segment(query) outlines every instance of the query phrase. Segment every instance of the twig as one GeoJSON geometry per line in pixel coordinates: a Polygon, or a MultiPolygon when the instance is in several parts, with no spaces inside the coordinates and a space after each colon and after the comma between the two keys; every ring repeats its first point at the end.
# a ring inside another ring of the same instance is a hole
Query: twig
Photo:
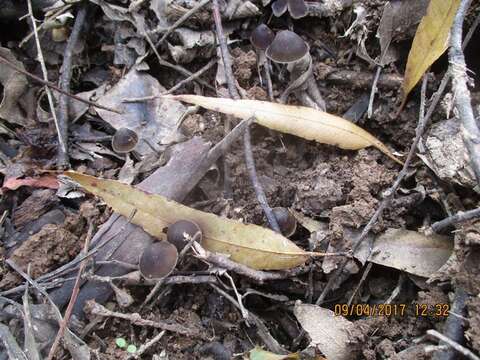
{"type": "Polygon", "coordinates": [[[480,131],[477,126],[471,104],[471,96],[467,85],[468,77],[466,71],[467,67],[462,49],[462,35],[464,18],[472,0],[462,0],[459,6],[451,31],[449,57],[450,69],[452,76],[452,85],[456,107],[459,113],[459,116],[462,123],[462,131],[463,139],[469,154],[470,162],[478,184],[480,184],[480,131]]]}
{"type": "MultiPolygon", "coordinates": [[[[74,286],[70,300],[67,307],[62,321],[59,330],[51,347],[48,356],[47,360],[52,360],[54,356],[61,339],[62,338],[67,327],[79,292],[80,287],[81,277],[87,263],[84,259],[80,264],[79,270],[76,277],[74,286]]],[[[90,223],[89,227],[84,244],[83,253],[87,253],[89,247],[93,232],[93,223],[90,223]]]]}
{"type": "Polygon", "coordinates": [[[215,58],[210,61],[204,66],[196,72],[191,75],[183,80],[179,82],[174,86],[162,94],[163,95],[170,94],[177,90],[186,84],[196,79],[211,68],[211,67],[217,63],[217,61],[215,58]]]}
{"type": "Polygon", "coordinates": [[[198,254],[197,257],[209,263],[230,271],[232,271],[240,275],[248,277],[261,284],[266,281],[273,280],[277,280],[295,277],[308,272],[308,268],[300,267],[285,271],[277,271],[273,272],[256,270],[244,265],[231,260],[227,256],[217,253],[213,253],[204,249],[203,247],[196,245],[195,248],[198,254]]]}
{"type": "MultiPolygon", "coordinates": [[[[36,19],[34,18],[32,5],[31,0],[27,0],[29,14],[32,24],[37,49],[37,53],[38,61],[40,63],[44,81],[48,81],[48,72],[45,63],[39,37],[36,23],[36,19]]],[[[59,146],[59,153],[67,153],[67,147],[66,142],[69,140],[62,136],[62,133],[55,109],[55,107],[52,95],[50,88],[46,85],[45,89],[51,113],[53,118],[57,133],[59,146]]]]}
{"type": "Polygon", "coordinates": [[[41,78],[18,67],[6,58],[0,53],[0,61],[13,69],[18,72],[58,92],[74,99],[81,102],[97,108],[112,112],[119,114],[123,114],[121,111],[108,107],[102,105],[92,101],[84,99],[76,95],[70,93],[61,89],[54,84],[44,80],[41,78]]]}
{"type": "MultiPolygon", "coordinates": [[[[73,7],[73,4],[69,4],[62,6],[60,9],[53,13],[48,17],[50,18],[44,20],[37,28],[37,33],[41,30],[49,23],[48,19],[49,19],[53,19],[53,21],[60,15],[66,11],[73,7]]],[[[29,41],[31,37],[35,35],[35,31],[31,31],[19,44],[18,47],[22,47],[29,41]]]]}
{"type": "Polygon", "coordinates": [[[360,280],[354,290],[347,303],[348,306],[350,306],[358,291],[367,277],[373,265],[373,263],[371,262],[369,262],[366,267],[364,271],[360,280]]]}
{"type": "Polygon", "coordinates": [[[217,63],[217,59],[212,59],[212,60],[196,72],[190,76],[179,82],[174,86],[160,95],[154,95],[142,97],[134,98],[123,99],[123,103],[130,103],[147,101],[154,100],[160,98],[164,95],[168,95],[177,90],[186,84],[196,79],[209,69],[215,64],[217,63]]]}
{"type": "MultiPolygon", "coordinates": [[[[458,343],[463,341],[464,335],[464,323],[466,312],[465,307],[467,298],[467,294],[462,288],[457,285],[453,302],[446,321],[442,331],[445,336],[458,343]]],[[[431,360],[452,360],[456,359],[456,352],[450,348],[446,349],[448,350],[436,351],[431,360]]]]}
{"type": "MultiPolygon", "coordinates": [[[[54,315],[60,327],[63,319],[60,311],[44,288],[38,284],[36,280],[34,280],[19,267],[15,262],[8,258],[5,262],[7,264],[13,269],[29,283],[34,288],[42,295],[45,297],[53,309],[54,315]]],[[[69,336],[70,340],[75,340],[76,342],[84,344],[82,340],[76,335],[67,328],[65,329],[66,333],[65,336],[69,336]]]]}
{"type": "Polygon", "coordinates": [[[140,326],[145,326],[152,327],[188,336],[206,339],[207,336],[196,329],[192,329],[171,321],[155,321],[144,319],[137,313],[126,314],[112,311],[97,303],[93,300],[89,300],[86,304],[86,311],[94,315],[117,318],[130,321],[133,324],[140,326]]]}
{"type": "Polygon", "coordinates": [[[231,57],[228,50],[226,39],[224,34],[218,0],[212,0],[212,8],[214,20],[216,28],[217,36],[225,71],[225,75],[227,82],[228,90],[231,98],[236,99],[240,99],[240,95],[236,87],[235,79],[233,74],[231,57]]]}
{"type": "Polygon", "coordinates": [[[445,228],[452,225],[470,220],[475,218],[480,217],[480,208],[475,209],[463,212],[464,211],[460,211],[456,214],[434,223],[431,226],[430,231],[438,233],[445,228]]]}
{"type": "Polygon", "coordinates": [[[133,359],[139,359],[144,352],[159,341],[160,341],[166,332],[165,329],[158,334],[150,340],[140,346],[140,347],[134,354],[130,354],[126,359],[126,360],[133,359]]]}
{"type": "Polygon", "coordinates": [[[160,46],[171,33],[184,22],[187,20],[193,15],[207,4],[211,0],[202,0],[202,1],[188,11],[183,15],[169,27],[163,35],[161,39],[155,44],[156,47],[160,46]]]}
{"type": "MultiPolygon", "coordinates": [[[[161,58],[161,57],[155,46],[148,33],[144,31],[143,35],[145,38],[151,49],[155,55],[160,65],[163,66],[168,67],[175,70],[180,73],[188,77],[192,77],[193,73],[178,65],[175,65],[168,62],[161,58]]],[[[211,90],[215,90],[216,89],[209,84],[201,79],[196,78],[195,81],[211,90]]]]}
{"type": "Polygon", "coordinates": [[[429,330],[428,329],[427,334],[437,338],[450,346],[458,352],[465,356],[466,357],[472,360],[480,360],[480,358],[471,351],[463,346],[454,341],[435,330],[429,330]]]}
{"type": "Polygon", "coordinates": [[[369,101],[367,115],[368,118],[371,118],[373,111],[373,104],[376,92],[377,92],[377,85],[380,75],[382,68],[381,66],[377,66],[377,69],[372,86],[369,101]]]}
{"type": "Polygon", "coordinates": [[[263,210],[272,229],[279,233],[281,233],[280,227],[276,218],[272,210],[268,204],[265,193],[258,178],[257,174],[251,146],[251,135],[249,129],[247,129],[244,134],[245,163],[258,201],[263,210]]]}
{"type": "MultiPolygon", "coordinates": [[[[387,206],[389,205],[395,194],[401,182],[406,175],[410,164],[414,156],[418,144],[427,124],[429,117],[424,116],[425,96],[428,76],[424,75],[422,84],[420,110],[420,114],[418,124],[416,130],[416,136],[411,146],[403,167],[392,186],[384,193],[384,197],[376,211],[362,231],[359,237],[354,242],[352,250],[353,254],[357,250],[387,206]]],[[[344,259],[340,264],[336,271],[332,274],[327,284],[318,298],[315,305],[320,305],[325,299],[348,262],[348,259],[344,259]]],[[[437,102],[433,102],[430,107],[431,108],[435,106],[437,102]]],[[[433,109],[429,114],[433,113],[433,109]]]]}
{"type": "MultiPolygon", "coordinates": [[[[76,47],[86,19],[88,7],[88,3],[80,7],[76,15],[74,24],[69,38],[63,54],[63,62],[60,71],[60,77],[58,83],[59,87],[66,92],[70,92],[70,85],[72,74],[72,63],[74,54],[73,54],[76,47]]],[[[58,113],[58,120],[59,136],[62,140],[64,147],[59,147],[57,153],[57,166],[61,168],[67,167],[69,166],[68,143],[68,133],[69,121],[68,117],[69,103],[70,98],[63,94],[59,96],[58,113]]]]}
{"type": "MultiPolygon", "coordinates": [[[[251,142],[251,138],[250,129],[247,127],[244,134],[244,150],[247,169],[258,200],[264,212],[271,227],[277,232],[281,233],[278,223],[267,201],[265,193],[261,184],[257,177],[251,142]]],[[[240,95],[236,87],[232,69],[232,64],[226,41],[224,34],[219,7],[218,0],[212,0],[212,4],[213,14],[217,32],[217,36],[225,70],[225,74],[230,97],[234,99],[240,99],[240,95]]]]}

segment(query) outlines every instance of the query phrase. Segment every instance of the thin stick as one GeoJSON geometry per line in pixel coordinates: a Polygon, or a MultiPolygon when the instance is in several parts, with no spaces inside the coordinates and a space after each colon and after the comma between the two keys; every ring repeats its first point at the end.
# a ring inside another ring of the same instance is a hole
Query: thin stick
{"type": "MultiPolygon", "coordinates": [[[[73,4],[69,4],[62,7],[58,10],[49,16],[48,19],[44,19],[44,21],[37,28],[37,32],[38,32],[44,28],[49,21],[47,20],[51,19],[55,19],[58,16],[65,12],[72,7],[73,7],[73,4]]],[[[35,31],[32,31],[20,42],[18,46],[21,48],[22,47],[26,44],[35,33],[35,31]]]]}
{"type": "Polygon", "coordinates": [[[246,129],[244,136],[245,160],[246,166],[250,176],[252,183],[257,199],[265,214],[269,223],[270,227],[277,232],[281,233],[280,227],[276,218],[272,210],[268,204],[267,199],[257,175],[253,153],[251,146],[251,137],[249,129],[246,129]]]}
{"type": "Polygon", "coordinates": [[[467,67],[462,49],[462,34],[464,18],[472,0],[462,0],[458,9],[451,31],[449,57],[450,69],[452,76],[452,84],[456,108],[457,108],[462,125],[462,131],[463,139],[469,154],[471,165],[478,183],[480,184],[480,131],[476,123],[471,104],[471,96],[467,85],[468,77],[466,71],[467,67]]]}
{"type": "Polygon", "coordinates": [[[348,306],[350,306],[357,293],[362,285],[366,279],[373,265],[373,263],[371,262],[369,262],[366,267],[359,282],[355,288],[347,303],[348,306]]]}
{"type": "MultiPolygon", "coordinates": [[[[52,360],[54,356],[61,339],[63,336],[66,328],[67,328],[69,320],[72,314],[73,308],[79,293],[82,274],[85,268],[87,263],[84,259],[81,263],[76,277],[74,286],[70,300],[67,307],[62,321],[59,330],[51,347],[48,356],[47,360],[52,360]]],[[[86,236],[83,251],[84,254],[88,252],[89,247],[93,232],[93,225],[91,222],[86,236]]]]}
{"type": "Polygon", "coordinates": [[[0,53],[0,61],[13,69],[18,72],[60,93],[70,97],[76,100],[94,107],[101,109],[119,114],[123,114],[122,112],[99,104],[95,102],[87,100],[63,90],[54,84],[44,80],[41,78],[22,69],[14,64],[6,58],[0,53]]]}
{"type": "Polygon", "coordinates": [[[370,119],[373,113],[373,104],[376,92],[377,92],[377,85],[380,75],[382,68],[381,66],[377,66],[377,70],[374,79],[371,90],[368,107],[367,116],[370,119]]]}
{"type": "MultiPolygon", "coordinates": [[[[40,63],[44,81],[48,81],[48,72],[45,63],[39,37],[36,23],[36,19],[34,18],[31,0],[27,0],[29,14],[32,24],[37,49],[37,53],[38,61],[40,63]]],[[[67,139],[63,137],[55,109],[55,107],[51,91],[49,87],[45,85],[45,89],[49,105],[50,111],[51,111],[57,133],[59,146],[58,153],[67,153],[67,147],[66,143],[67,139]]]]}
{"type": "MultiPolygon", "coordinates": [[[[353,254],[357,250],[387,206],[389,205],[395,194],[401,182],[406,175],[410,164],[414,156],[418,144],[427,124],[428,120],[427,116],[424,116],[425,96],[428,76],[424,75],[422,84],[420,110],[419,120],[416,130],[416,136],[411,146],[406,160],[401,170],[392,186],[384,193],[384,197],[376,211],[367,224],[358,238],[354,243],[352,250],[353,254]]],[[[330,291],[345,267],[349,259],[345,258],[341,263],[338,269],[333,273],[321,294],[316,301],[316,305],[320,305],[330,291]]],[[[431,107],[436,105],[435,101],[431,106],[431,107]]]]}
{"type": "Polygon", "coordinates": [[[211,67],[217,63],[217,59],[214,58],[204,66],[196,72],[191,75],[178,83],[167,91],[162,94],[163,95],[170,94],[177,90],[186,84],[198,78],[204,73],[210,69],[211,67]]]}
{"type": "MultiPolygon", "coordinates": [[[[59,87],[66,92],[70,92],[70,85],[72,74],[73,53],[76,47],[86,19],[88,7],[88,3],[81,6],[76,15],[74,25],[63,54],[63,62],[60,71],[60,77],[58,83],[59,87]]],[[[69,121],[68,117],[69,103],[70,98],[63,94],[59,97],[58,112],[58,120],[59,134],[65,146],[63,149],[59,146],[57,153],[57,166],[60,168],[64,168],[69,166],[68,144],[68,135],[69,121]]]]}
{"type": "MultiPolygon", "coordinates": [[[[254,188],[257,199],[261,206],[271,227],[277,232],[281,233],[277,220],[273,213],[271,208],[268,204],[266,196],[262,186],[257,176],[251,142],[251,136],[249,127],[246,128],[244,135],[244,150],[247,169],[254,188]]],[[[224,35],[219,8],[218,0],[212,0],[213,14],[217,32],[217,36],[223,61],[224,65],[229,93],[231,98],[236,99],[240,99],[240,95],[235,85],[235,80],[233,75],[231,58],[228,49],[225,36],[224,35]]]]}
{"type": "Polygon", "coordinates": [[[459,211],[458,213],[439,221],[432,224],[430,230],[437,233],[447,227],[452,225],[470,220],[475,218],[480,217],[480,208],[475,209],[463,212],[464,211],[459,211]]]}
{"type": "Polygon", "coordinates": [[[435,337],[444,342],[463,355],[468,358],[472,360],[480,360],[480,358],[471,351],[470,350],[454,341],[435,330],[429,330],[428,329],[427,334],[435,337]]]}
{"type": "MultiPolygon", "coordinates": [[[[155,55],[160,65],[163,66],[168,67],[175,70],[180,73],[188,77],[192,76],[194,74],[193,73],[178,65],[176,65],[169,63],[169,62],[162,59],[153,42],[147,32],[144,32],[143,35],[145,38],[151,49],[155,55]]],[[[200,84],[212,90],[216,89],[209,84],[201,79],[196,78],[195,81],[196,81],[200,84]]]]}
{"type": "Polygon", "coordinates": [[[217,63],[217,59],[212,59],[212,60],[196,72],[190,76],[179,82],[174,86],[160,95],[153,95],[142,97],[125,99],[121,102],[129,103],[149,101],[154,100],[160,98],[164,95],[168,95],[177,90],[186,84],[199,77],[217,63]]]}
{"type": "Polygon", "coordinates": [[[187,20],[193,15],[207,4],[211,0],[203,0],[179,18],[175,23],[171,25],[163,35],[161,39],[155,44],[156,47],[160,46],[171,33],[178,27],[187,20]]]}
{"type": "Polygon", "coordinates": [[[146,326],[168,331],[183,335],[197,338],[208,339],[208,337],[195,328],[189,328],[178,323],[170,321],[164,321],[160,320],[156,321],[141,318],[138,313],[126,314],[112,311],[92,300],[86,303],[86,311],[94,315],[117,318],[129,321],[133,324],[140,326],[146,326]]]}

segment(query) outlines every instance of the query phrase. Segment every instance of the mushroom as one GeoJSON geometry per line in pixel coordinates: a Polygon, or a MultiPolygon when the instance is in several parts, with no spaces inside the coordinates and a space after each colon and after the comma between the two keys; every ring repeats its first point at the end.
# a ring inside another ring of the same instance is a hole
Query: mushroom
{"type": "Polygon", "coordinates": [[[189,240],[197,236],[196,241],[200,243],[202,239],[202,233],[200,227],[194,222],[186,220],[179,220],[168,227],[167,234],[167,240],[176,247],[177,250],[180,251],[185,247],[189,240]],[[199,233],[199,235],[196,234],[199,233]]]}
{"type": "Polygon", "coordinates": [[[289,210],[283,207],[274,207],[272,211],[279,225],[281,231],[284,236],[288,237],[294,234],[296,230],[297,223],[295,218],[289,210]]]}
{"type": "Polygon", "coordinates": [[[280,17],[286,12],[287,8],[292,18],[297,19],[301,18],[307,15],[308,11],[304,0],[276,0],[272,5],[272,9],[273,13],[276,17],[280,17]]]}
{"type": "Polygon", "coordinates": [[[159,280],[169,275],[176,266],[178,258],[178,252],[175,246],[167,241],[160,241],[152,244],[145,249],[140,257],[139,264],[140,272],[145,279],[152,280],[159,280]]]}
{"type": "Polygon", "coordinates": [[[309,48],[306,42],[300,36],[293,32],[288,30],[284,30],[277,33],[273,41],[266,51],[266,57],[275,62],[282,64],[287,64],[287,68],[290,73],[291,81],[288,87],[280,97],[279,102],[285,103],[290,93],[294,91],[305,106],[313,106],[320,110],[325,111],[325,104],[322,98],[315,80],[313,76],[312,65],[312,59],[309,53],[309,48]]]}
{"type": "Polygon", "coordinates": [[[273,93],[270,74],[270,66],[267,59],[265,55],[265,51],[275,38],[275,34],[266,24],[261,24],[252,31],[250,38],[250,41],[255,49],[257,56],[257,71],[260,79],[260,83],[263,83],[261,73],[260,67],[263,66],[265,73],[265,77],[267,81],[267,85],[269,97],[273,100],[273,93]]]}
{"type": "Polygon", "coordinates": [[[131,129],[125,128],[119,128],[115,133],[112,139],[112,147],[115,152],[120,153],[126,153],[130,152],[134,149],[137,144],[139,139],[137,133],[131,129]]]}

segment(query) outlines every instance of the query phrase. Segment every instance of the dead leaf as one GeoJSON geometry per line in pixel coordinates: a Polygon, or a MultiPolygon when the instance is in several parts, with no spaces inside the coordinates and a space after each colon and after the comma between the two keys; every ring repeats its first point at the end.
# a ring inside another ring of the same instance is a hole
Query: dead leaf
{"type": "Polygon", "coordinates": [[[377,32],[381,49],[380,64],[383,66],[396,60],[395,54],[389,51],[391,42],[397,40],[402,40],[411,35],[413,37],[414,33],[410,34],[412,29],[418,24],[425,13],[428,5],[428,0],[406,0],[402,1],[390,1],[385,5],[377,32]]]}
{"type": "Polygon", "coordinates": [[[352,354],[352,350],[350,347],[351,334],[354,330],[354,324],[341,316],[336,316],[333,311],[321,307],[316,305],[304,304],[298,301],[295,305],[294,309],[294,313],[302,328],[307,332],[311,339],[311,345],[315,346],[325,355],[328,360],[343,360],[355,358],[352,354]]]}
{"type": "Polygon", "coordinates": [[[9,190],[15,190],[22,186],[28,186],[36,188],[43,188],[58,189],[59,185],[56,177],[51,175],[45,175],[35,178],[28,177],[26,178],[9,178],[5,180],[2,187],[2,191],[9,190]]]}
{"type": "Polygon", "coordinates": [[[264,350],[258,346],[257,346],[249,352],[249,360],[293,360],[300,359],[299,355],[298,353],[294,353],[286,355],[281,355],[277,354],[264,350]]]}
{"type": "Polygon", "coordinates": [[[368,260],[374,263],[390,267],[423,277],[429,277],[439,269],[447,261],[451,254],[453,249],[453,241],[448,237],[436,234],[429,236],[424,235],[418,232],[402,229],[393,229],[391,228],[375,239],[372,252],[368,260]]]}
{"type": "MultiPolygon", "coordinates": [[[[0,118],[4,118],[7,122],[25,126],[32,125],[33,121],[28,119],[24,114],[25,112],[20,106],[19,102],[22,98],[22,95],[27,91],[28,81],[25,75],[19,73],[3,63],[0,67],[0,83],[3,87],[3,98],[0,104],[0,118]]],[[[6,48],[0,47],[0,54],[19,68],[24,69],[23,64],[19,61],[18,61],[10,50],[6,48]]]]}
{"type": "Polygon", "coordinates": [[[223,98],[206,97],[194,95],[176,95],[167,97],[173,99],[201,106],[207,109],[235,116],[242,119],[254,117],[257,123],[268,128],[318,142],[337,146],[343,149],[357,150],[365,147],[374,146],[397,163],[402,164],[390,151],[385,145],[366,131],[349,121],[334,115],[307,107],[286,105],[270,102],[254,100],[235,100],[223,98]]]}
{"type": "Polygon", "coordinates": [[[108,91],[98,99],[98,103],[121,111],[124,114],[118,114],[100,109],[96,109],[101,118],[107,122],[116,129],[124,127],[128,128],[137,132],[140,140],[135,150],[141,154],[145,155],[153,151],[148,142],[154,147],[160,144],[168,144],[174,141],[178,140],[178,130],[177,123],[186,108],[180,103],[175,101],[163,99],[155,99],[148,101],[129,103],[123,101],[134,98],[158,95],[165,90],[154,77],[142,72],[133,69],[108,91]]]}
{"type": "Polygon", "coordinates": [[[402,102],[400,107],[400,111],[405,104],[408,95],[418,82],[429,67],[444,53],[448,46],[448,39],[453,20],[461,0],[431,0],[426,14],[422,19],[417,29],[408,57],[402,89],[402,102]]]}
{"type": "Polygon", "coordinates": [[[306,252],[285,237],[266,228],[251,224],[247,225],[233,220],[221,218],[213,214],[202,212],[177,203],[162,196],[148,193],[117,181],[101,179],[70,171],[65,173],[88,191],[100,197],[117,212],[125,217],[129,217],[135,212],[131,222],[142,227],[146,232],[158,238],[164,238],[164,228],[180,219],[192,220],[199,225],[203,232],[202,246],[213,252],[218,252],[230,255],[233,260],[255,269],[267,269],[274,270],[291,268],[303,264],[310,255],[321,255],[319,254],[306,252]]]}

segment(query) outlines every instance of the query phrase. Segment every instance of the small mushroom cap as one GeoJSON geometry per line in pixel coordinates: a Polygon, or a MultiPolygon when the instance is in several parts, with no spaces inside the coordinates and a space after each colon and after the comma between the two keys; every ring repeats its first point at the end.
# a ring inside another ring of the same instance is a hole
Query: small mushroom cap
{"type": "Polygon", "coordinates": [[[273,61],[280,63],[290,63],[296,61],[300,59],[307,54],[308,50],[308,46],[304,40],[298,35],[291,31],[287,30],[283,30],[276,34],[275,38],[266,51],[266,56],[273,61]]]}
{"type": "Polygon", "coordinates": [[[112,147],[115,152],[120,153],[128,153],[134,149],[138,142],[138,136],[136,132],[130,129],[126,128],[119,128],[115,133],[112,139],[112,147]]]}
{"type": "Polygon", "coordinates": [[[152,244],[145,249],[140,257],[139,264],[140,272],[145,279],[162,279],[170,274],[176,266],[178,258],[178,252],[175,246],[166,241],[160,241],[152,244]]]}
{"type": "Polygon", "coordinates": [[[167,240],[171,243],[180,251],[185,247],[188,242],[184,235],[186,233],[189,237],[193,238],[198,232],[201,235],[195,240],[200,243],[202,239],[202,233],[200,227],[194,222],[186,220],[180,220],[168,226],[167,235],[167,240]]]}
{"type": "Polygon", "coordinates": [[[287,208],[281,207],[277,207],[272,209],[272,211],[279,225],[281,231],[284,236],[288,237],[292,235],[296,230],[297,222],[295,218],[287,208]]]}
{"type": "Polygon", "coordinates": [[[266,25],[265,24],[261,24],[255,28],[252,32],[250,38],[250,40],[253,46],[258,49],[262,50],[266,50],[266,49],[272,42],[275,36],[274,32],[266,25]]]}
{"type": "Polygon", "coordinates": [[[303,17],[307,15],[308,11],[307,7],[304,0],[288,0],[288,9],[291,17],[295,19],[298,19],[303,17]]]}
{"type": "Polygon", "coordinates": [[[274,16],[279,17],[283,15],[286,12],[287,8],[287,0],[277,0],[273,3],[272,4],[272,11],[274,15],[274,16]]]}

